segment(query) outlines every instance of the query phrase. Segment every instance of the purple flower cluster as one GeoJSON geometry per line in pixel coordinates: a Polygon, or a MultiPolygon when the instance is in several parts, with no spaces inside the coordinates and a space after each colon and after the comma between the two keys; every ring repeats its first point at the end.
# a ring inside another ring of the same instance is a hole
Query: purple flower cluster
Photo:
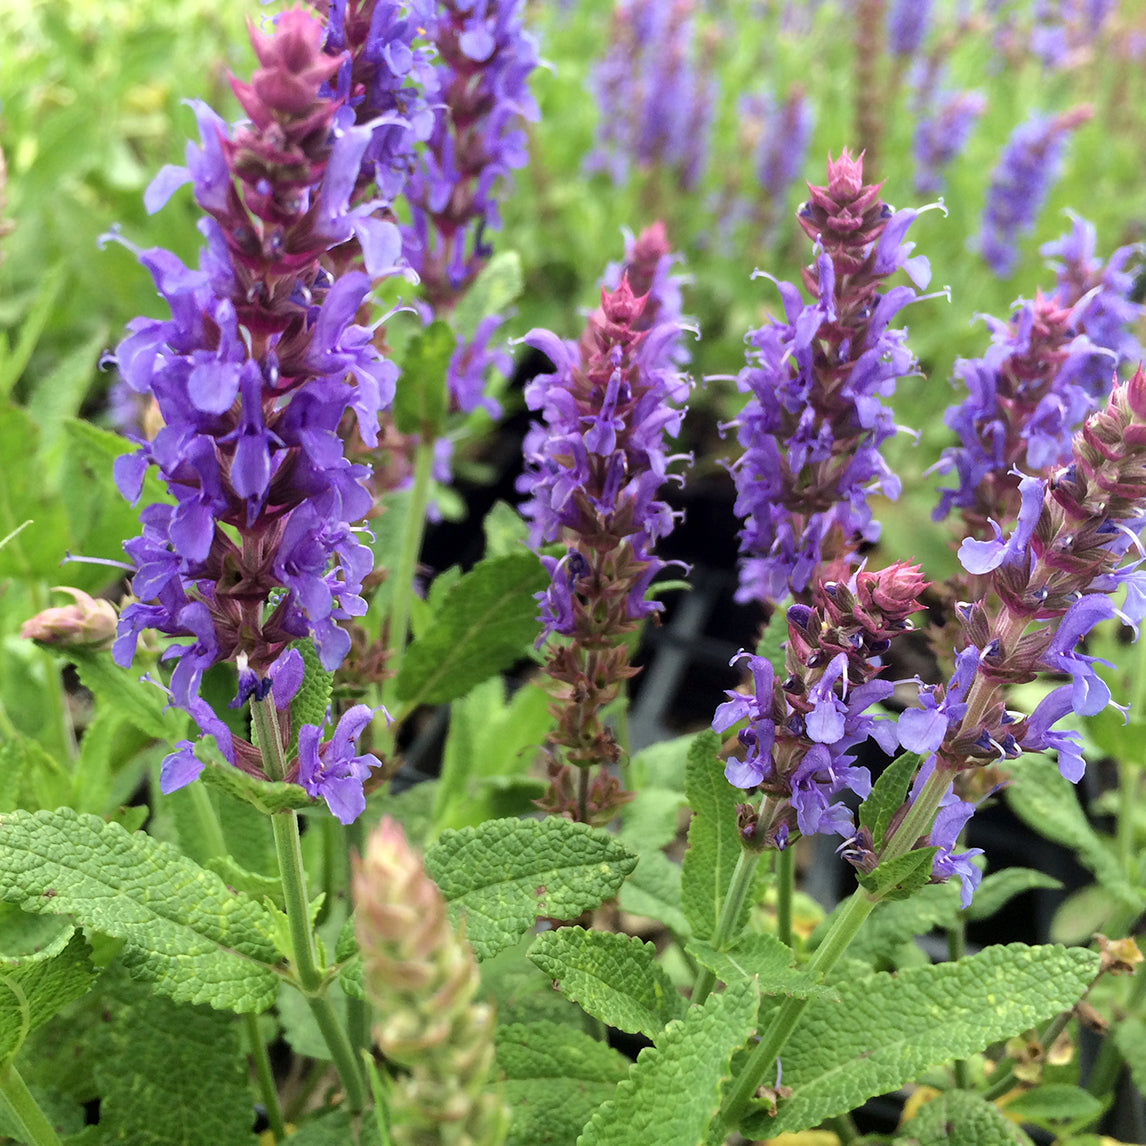
{"type": "Polygon", "coordinates": [[[940,57],[936,56],[916,62],[907,78],[910,94],[909,106],[915,122],[913,137],[913,152],[915,163],[914,185],[917,192],[924,194],[936,194],[942,187],[944,170],[962,151],[975,124],[986,108],[986,99],[981,93],[973,91],[951,91],[943,85],[944,65],[940,57]]]}
{"type": "Polygon", "coordinates": [[[1068,235],[1042,248],[1042,254],[1056,258],[1057,286],[1051,298],[1037,292],[1033,301],[1021,301],[1008,323],[984,315],[992,333],[992,344],[980,359],[957,359],[954,374],[967,387],[967,398],[946,413],[944,422],[958,434],[961,445],[946,449],[934,469],[941,473],[956,472],[959,486],[943,490],[934,517],[944,518],[953,506],[962,510],[974,529],[981,530],[989,519],[1009,521],[1017,509],[1018,480],[1013,470],[1043,471],[1069,460],[1070,436],[1107,392],[1116,369],[1142,355],[1131,329],[1142,309],[1128,300],[1134,277],[1125,269],[1136,248],[1124,247],[1115,252],[1105,267],[1094,255],[1094,229],[1077,217],[1068,235]]]}
{"type": "Polygon", "coordinates": [[[1091,115],[1090,107],[1080,106],[1057,116],[1034,114],[1012,132],[992,173],[977,243],[982,256],[993,272],[1001,277],[1009,274],[1019,259],[1017,242],[1020,235],[1032,229],[1051,186],[1058,177],[1068,135],[1091,115]]]}
{"type": "MultiPolygon", "coordinates": [[[[371,509],[367,469],[345,459],[337,426],[351,412],[364,443],[377,443],[379,413],[393,397],[397,369],[375,349],[372,330],[358,321],[374,279],[393,271],[401,253],[397,228],[379,216],[380,200],[351,201],[367,151],[384,167],[375,134],[394,125],[338,126],[342,99],[323,95],[340,62],[321,50],[322,26],[302,11],[289,11],[267,32],[251,31],[260,66],[249,84],[231,81],[249,120],[231,130],[207,107],[195,104],[202,144],[188,147],[186,168],[165,168],[146,193],[147,206],[156,211],[181,183],[192,182],[206,242],[196,271],[161,249],[139,253],[171,311],[170,320],[135,319],[114,357],[121,376],[132,392],[153,398],[163,426],[116,466],[116,480],[125,498],[138,500],[147,468],[156,467],[173,500],[142,510],[143,535],[124,546],[136,569],[131,588],[138,602],[123,609],[114,654],[118,664],[130,665],[143,630],[187,640],[167,646],[161,659],[176,662],[169,687],[173,703],[190,713],[232,762],[257,772],[259,757],[230,733],[198,695],[203,673],[226,660],[241,665],[239,701],[264,692],[298,639],[312,639],[326,670],[339,666],[351,642],[340,621],[366,611],[360,588],[374,561],[351,527],[371,509]],[[365,269],[334,275],[329,266],[357,255],[365,269]]],[[[325,769],[310,768],[314,793],[329,796],[347,745],[337,733],[325,769]]],[[[166,791],[194,777],[186,743],[163,766],[166,791]]],[[[339,794],[332,804],[345,811],[348,798],[339,794]]]]}
{"type": "Polygon", "coordinates": [[[763,657],[740,653],[733,662],[746,658],[754,681],[751,695],[728,692],[729,700],[717,709],[712,726],[719,733],[747,719],[736,739],[744,754],[730,757],[724,774],[733,786],[748,789],[761,787],[769,800],[759,820],[766,845],[784,848],[794,828],[804,835],[818,833],[851,836],[853,827],[850,809],[836,799],[846,790],[865,798],[872,788],[869,769],[855,764],[851,750],[871,737],[888,754],[898,746],[894,719],[877,719],[868,711],[891,695],[894,684],[876,678],[893,638],[910,628],[907,618],[919,608],[917,597],[924,586],[918,568],[899,563],[877,573],[856,572],[846,585],[832,582],[818,584],[816,606],[792,605],[787,611],[786,679],[778,680],[770,663],[763,657]]]}
{"type": "Polygon", "coordinates": [[[897,380],[915,371],[915,360],[905,344],[905,331],[889,329],[895,314],[918,296],[912,285],[884,286],[886,278],[903,268],[916,286],[927,286],[929,266],[903,238],[919,212],[910,209],[894,212],[879,199],[879,187],[862,184],[862,160],[852,160],[845,151],[838,161],[829,162],[827,187],[810,187],[811,199],[798,213],[802,228],[817,241],[816,262],[804,271],[804,282],[814,301],[806,302],[793,284],[777,282],[784,307],[784,320],[772,319],[747,336],[749,365],[739,374],[738,386],[751,397],[734,424],[743,453],[730,467],[737,487],[736,513],[746,522],[740,534],[742,561],[738,600],[781,600],[790,593],[803,594],[819,569],[831,577],[845,577],[858,543],[879,536],[867,498],[873,490],[895,498],[900,488],[878,449],[896,430],[893,415],[880,399],[892,395],[897,380]]]}
{"type": "Polygon", "coordinates": [[[538,62],[536,44],[521,22],[521,0],[444,0],[419,12],[425,37],[437,50],[431,89],[425,94],[433,113],[433,124],[424,148],[420,148],[404,189],[411,210],[411,223],[403,230],[404,252],[422,281],[424,296],[435,313],[450,308],[490,255],[485,232],[500,229],[497,197],[510,173],[528,162],[523,121],[535,121],[539,113],[526,81],[538,62]]]}
{"type": "Polygon", "coordinates": [[[708,48],[697,41],[696,0],[618,0],[613,12],[607,54],[595,65],[589,82],[600,111],[597,144],[588,161],[589,170],[605,170],[618,186],[627,181],[633,164],[643,170],[658,167],[670,172],[683,190],[694,189],[702,175],[707,157],[706,147],[716,99],[715,73],[704,57],[708,48]]]}
{"type": "Polygon", "coordinates": [[[928,32],[931,20],[931,0],[892,0],[887,12],[888,47],[892,54],[901,57],[914,57],[919,50],[928,32]]]}

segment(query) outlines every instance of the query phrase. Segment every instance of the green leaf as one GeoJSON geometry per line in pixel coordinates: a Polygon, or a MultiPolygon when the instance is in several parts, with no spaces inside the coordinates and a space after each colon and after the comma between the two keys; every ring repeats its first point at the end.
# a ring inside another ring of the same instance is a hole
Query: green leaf
{"type": "Polygon", "coordinates": [[[14,959],[0,959],[0,1063],[7,1061],[20,1047],[29,1033],[43,1024],[66,1005],[87,992],[97,975],[90,958],[91,950],[83,935],[69,926],[37,953],[14,959]]]}
{"type": "Polygon", "coordinates": [[[572,1025],[581,1031],[585,1028],[584,1015],[579,1008],[554,989],[552,981],[524,957],[535,936],[527,935],[517,944],[482,962],[480,969],[483,995],[495,1002],[498,1021],[504,1024],[549,1021],[572,1025]]]}
{"type": "Polygon", "coordinates": [[[453,323],[460,341],[467,342],[472,340],[482,319],[490,315],[499,314],[518,298],[524,288],[524,280],[520,255],[515,251],[503,251],[493,256],[459,300],[453,314],[453,323]]]}
{"type": "Polygon", "coordinates": [[[501,1025],[495,1032],[497,1067],[504,1076],[504,1096],[512,1115],[506,1146],[565,1146],[573,1142],[595,1109],[614,1094],[618,1083],[624,1079],[631,1064],[616,1051],[572,1026],[548,1020],[501,1025]]]}
{"type": "Polygon", "coordinates": [[[973,1092],[954,1089],[941,1094],[925,1104],[914,1117],[902,1127],[902,1136],[895,1139],[896,1144],[916,1146],[1030,1146],[1030,1138],[1002,1114],[998,1108],[973,1092]]]}
{"type": "Polygon", "coordinates": [[[1061,889],[1061,881],[1034,869],[1015,867],[1005,869],[985,877],[976,892],[972,903],[966,910],[964,917],[968,922],[989,918],[1015,896],[1032,889],[1061,889]]]}
{"type": "Polygon", "coordinates": [[[347,1146],[353,1142],[358,1146],[383,1146],[374,1114],[370,1112],[363,1116],[356,1115],[344,1107],[322,1112],[315,1118],[310,1119],[296,1131],[290,1134],[288,1139],[290,1146],[347,1146]]]}
{"type": "Polygon", "coordinates": [[[540,915],[570,920],[615,895],[626,875],[634,869],[638,859],[608,833],[562,819],[539,820],[494,820],[473,828],[447,832],[425,852],[425,867],[453,909],[462,911],[466,919],[466,935],[479,961],[510,945],[531,928],[540,915]]]}
{"type": "MultiPolygon", "coordinates": [[[[683,859],[681,882],[681,903],[694,937],[704,939],[712,935],[742,850],[737,824],[738,791],[729,784],[717,755],[720,740],[714,733],[707,731],[697,736],[689,752],[686,770],[686,795],[693,812],[688,833],[688,846],[683,859]]],[[[746,900],[737,929],[742,928],[751,907],[750,896],[746,900]]]]}
{"type": "Polygon", "coordinates": [[[640,856],[639,863],[621,887],[618,898],[622,909],[633,914],[644,916],[661,922],[677,937],[686,939],[692,933],[681,907],[681,866],[671,861],[662,851],[645,851],[640,856]]]}
{"type": "Polygon", "coordinates": [[[124,960],[133,973],[176,1001],[202,1003],[240,1013],[265,1009],[274,1000],[279,980],[269,965],[280,961],[273,939],[273,918],[263,905],[227,889],[220,877],[194,864],[174,848],[140,832],[129,833],[119,825],[63,808],[53,812],[13,812],[0,817],[0,869],[7,873],[0,895],[30,912],[73,915],[77,922],[126,941],[124,960]]]}
{"type": "Polygon", "coordinates": [[[871,873],[857,877],[860,885],[872,895],[885,899],[904,899],[929,883],[934,858],[939,848],[931,846],[916,849],[896,858],[880,863],[871,873]]]}
{"type": "Polygon", "coordinates": [[[0,537],[6,537],[30,517],[32,524],[10,538],[0,550],[0,577],[47,581],[53,585],[59,577],[59,565],[69,545],[68,523],[63,501],[49,491],[29,461],[38,451],[39,430],[21,408],[0,406],[0,537]]]}
{"type": "Polygon", "coordinates": [[[28,363],[51,314],[65,277],[65,266],[61,261],[41,272],[38,291],[20,327],[15,345],[9,350],[6,340],[0,351],[0,398],[7,397],[28,363]]]}
{"type": "Polygon", "coordinates": [[[775,608],[762,632],[755,651],[756,655],[762,657],[769,662],[777,680],[783,680],[787,676],[786,661],[786,649],[788,637],[788,628],[785,608],[775,608]]]}
{"type": "Polygon", "coordinates": [[[175,708],[165,711],[166,695],[154,685],[140,680],[139,670],[124,669],[113,662],[110,652],[62,649],[56,650],[61,659],[74,664],[82,684],[91,691],[101,706],[111,709],[150,737],[171,742],[181,737],[186,730],[187,718],[175,708]]]}
{"type": "Polygon", "coordinates": [[[749,1038],[755,1026],[758,997],[753,985],[744,982],[708,998],[702,1007],[691,1007],[684,1019],[669,1024],[655,1047],[642,1050],[627,1079],[618,1086],[615,1097],[598,1109],[578,1140],[579,1146],[630,1146],[643,1141],[661,1146],[695,1146],[704,1139],[720,1105],[722,1084],[728,1077],[732,1052],[749,1038]]]}
{"type": "Polygon", "coordinates": [[[859,822],[861,827],[866,827],[871,831],[874,844],[877,852],[882,845],[884,833],[893,815],[904,802],[911,782],[921,758],[916,754],[904,751],[885,768],[873,786],[871,792],[861,805],[859,811],[859,822]]]}
{"type": "Polygon", "coordinates": [[[71,778],[56,760],[36,739],[16,733],[0,737],[0,812],[22,806],[31,808],[54,807],[67,802],[72,788],[71,778]]]}
{"type": "Polygon", "coordinates": [[[1108,1037],[1112,1037],[1119,1052],[1129,1068],[1132,1080],[1139,1091],[1146,1094],[1146,1021],[1134,1015],[1129,1015],[1113,1025],[1108,1037]]]}
{"type": "Polygon", "coordinates": [[[528,958],[550,978],[555,980],[561,993],[605,1024],[629,1032],[640,1032],[655,1040],[669,1021],[684,1015],[688,1005],[656,961],[656,947],[636,937],[608,932],[588,931],[580,927],[565,927],[539,934],[528,953],[528,958]]]}
{"type": "Polygon", "coordinates": [[[1006,790],[1007,800],[1013,811],[1031,828],[1047,838],[1076,851],[1082,863],[1093,871],[1099,882],[1125,905],[1140,912],[1146,904],[1146,896],[1129,883],[1113,851],[1089,824],[1073,786],[1061,776],[1056,765],[1045,757],[1028,754],[1006,765],[1014,780],[1006,790]]]}
{"type": "Polygon", "coordinates": [[[436,320],[409,340],[402,361],[402,372],[392,407],[396,427],[401,434],[419,435],[426,441],[439,435],[447,409],[449,397],[447,379],[450,360],[456,346],[455,335],[444,321],[436,320]]]}
{"type": "Polygon", "coordinates": [[[237,1146],[249,1142],[253,1108],[247,1064],[240,1045],[238,1027],[232,1017],[204,1007],[181,1005],[154,995],[135,984],[124,984],[98,1037],[95,1070],[100,1089],[100,1128],[105,1142],[128,1142],[135,1146],[237,1146]]]}
{"type": "Polygon", "coordinates": [[[903,969],[896,975],[877,973],[857,983],[835,983],[840,1003],[813,998],[783,1052],[784,1085],[791,1088],[791,1096],[781,1101],[776,1116],[751,1115],[741,1129],[748,1138],[801,1130],[853,1109],[871,1097],[898,1089],[932,1066],[978,1053],[991,1043],[1014,1036],[1073,1006],[1097,974],[1098,956],[1090,951],[1053,946],[1033,947],[1011,943],[954,962],[903,969]]]}
{"type": "Polygon", "coordinates": [[[39,463],[43,466],[49,483],[53,488],[57,488],[60,463],[66,455],[65,422],[78,414],[86,394],[97,374],[98,360],[107,342],[107,328],[100,328],[84,342],[71,349],[47,375],[40,378],[26,408],[40,428],[41,436],[39,463]]]}
{"type": "Polygon", "coordinates": [[[623,806],[620,835],[641,855],[667,847],[676,837],[681,809],[687,805],[683,793],[671,788],[647,786],[637,791],[632,799],[623,806]]]}
{"type": "Polygon", "coordinates": [[[657,742],[643,749],[634,755],[630,763],[631,784],[638,792],[649,786],[672,789],[683,794],[685,790],[685,778],[689,753],[698,734],[690,733],[670,740],[657,742]]]}
{"type": "Polygon", "coordinates": [[[529,526],[518,510],[505,501],[497,500],[489,510],[482,523],[485,545],[484,558],[490,558],[520,552],[529,535],[529,526]]]}
{"type": "Polygon", "coordinates": [[[292,744],[297,741],[298,733],[304,723],[322,728],[330,702],[335,674],[324,669],[312,639],[293,641],[289,647],[298,651],[304,663],[304,677],[299,690],[290,702],[292,726],[292,744]]]}
{"type": "Polygon", "coordinates": [[[460,580],[447,596],[428,633],[411,644],[403,660],[396,688],[401,701],[440,704],[465,695],[474,685],[509,667],[527,651],[538,632],[533,594],[543,590],[549,577],[533,553],[515,553],[482,561],[460,580]]]}
{"type": "Polygon", "coordinates": [[[243,893],[257,900],[268,898],[284,910],[284,895],[281,880],[275,877],[249,871],[238,864],[232,855],[214,856],[207,859],[203,866],[219,875],[227,886],[243,893]]]}
{"type": "Polygon", "coordinates": [[[315,802],[300,785],[279,781],[269,781],[250,776],[221,757],[215,759],[210,747],[201,741],[195,744],[196,755],[200,757],[212,753],[199,777],[207,784],[247,803],[262,813],[269,815],[287,809],[300,809],[312,806],[315,802]]]}
{"type": "Polygon", "coordinates": [[[773,934],[744,934],[730,950],[722,952],[708,944],[694,940],[688,944],[688,950],[698,963],[712,971],[722,982],[731,985],[757,977],[759,992],[766,996],[779,995],[805,997],[816,994],[826,994],[836,998],[834,991],[815,984],[806,972],[798,970],[794,964],[794,953],[773,934]]]}
{"type": "Polygon", "coordinates": [[[1005,1111],[1008,1116],[1059,1134],[1071,1129],[1084,1127],[1097,1120],[1104,1110],[1104,1103],[1080,1087],[1064,1083],[1044,1083],[1030,1090],[1025,1090],[1006,1102],[1005,1111]]]}

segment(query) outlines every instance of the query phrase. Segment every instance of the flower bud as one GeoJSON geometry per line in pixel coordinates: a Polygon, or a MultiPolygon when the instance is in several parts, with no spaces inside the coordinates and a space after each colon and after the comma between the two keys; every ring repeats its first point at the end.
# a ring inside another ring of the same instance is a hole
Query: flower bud
{"type": "Polygon", "coordinates": [[[352,864],[356,933],[361,953],[364,992],[380,1013],[372,1033],[385,1056],[407,1070],[393,1081],[391,1095],[392,1137],[396,1146],[417,1146],[429,1142],[468,1142],[478,1146],[503,1142],[508,1114],[498,1094],[486,1088],[493,1064],[494,1007],[473,1001],[479,986],[477,963],[463,934],[451,925],[443,896],[407,842],[401,826],[386,816],[369,836],[365,856],[352,864]]]}
{"type": "Polygon", "coordinates": [[[24,622],[20,631],[21,637],[56,646],[97,650],[110,648],[114,638],[118,617],[114,606],[107,600],[93,598],[84,591],[71,587],[54,587],[52,591],[69,594],[75,599],[73,604],[46,609],[24,622]]]}

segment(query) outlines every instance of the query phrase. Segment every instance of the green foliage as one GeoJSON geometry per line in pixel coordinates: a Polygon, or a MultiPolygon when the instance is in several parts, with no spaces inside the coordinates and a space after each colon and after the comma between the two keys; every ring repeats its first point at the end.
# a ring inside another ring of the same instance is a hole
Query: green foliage
{"type": "Polygon", "coordinates": [[[896,1146],[1012,1146],[1031,1146],[1030,1138],[1002,1114],[998,1108],[971,1091],[953,1090],[942,1093],[921,1107],[918,1113],[902,1127],[902,1136],[894,1139],[896,1146]]]}
{"type": "Polygon", "coordinates": [[[690,1008],[685,1018],[669,1024],[655,1047],[642,1050],[627,1079],[618,1086],[615,1097],[598,1109],[578,1140],[579,1146],[629,1146],[640,1141],[655,1142],[660,1146],[694,1146],[703,1139],[720,1105],[722,1084],[729,1076],[729,1065],[733,1051],[747,1040],[755,1027],[758,996],[752,984],[744,982],[708,998],[703,1006],[690,1008]]]}
{"type": "Polygon", "coordinates": [[[783,680],[787,674],[786,665],[786,649],[788,634],[786,611],[783,607],[776,607],[765,626],[757,645],[756,655],[763,657],[770,663],[777,680],[783,680]]]}
{"type": "Polygon", "coordinates": [[[66,803],[71,793],[71,779],[63,766],[36,740],[13,731],[0,739],[0,810],[7,811],[21,806],[33,808],[51,808],[66,803]]]}
{"type": "Polygon", "coordinates": [[[110,651],[61,650],[61,657],[74,664],[82,684],[92,692],[101,706],[117,713],[149,737],[171,742],[184,735],[187,723],[187,716],[175,708],[164,711],[165,694],[153,685],[139,679],[139,670],[123,669],[113,662],[110,651]]]}
{"type": "Polygon", "coordinates": [[[242,1012],[262,1010],[273,1001],[279,981],[270,967],[280,958],[272,940],[273,918],[264,906],[227,888],[218,876],[199,867],[172,847],[141,833],[63,808],[53,812],[4,814],[0,845],[0,870],[7,872],[2,898],[32,912],[73,915],[77,922],[125,941],[124,961],[131,972],[177,1002],[205,1003],[217,1008],[242,1012]]]}
{"type": "MultiPolygon", "coordinates": [[[[681,880],[681,904],[694,937],[704,939],[712,935],[737,862],[742,851],[737,825],[738,792],[727,781],[717,755],[719,741],[714,733],[705,732],[696,737],[689,751],[686,774],[686,794],[693,813],[688,834],[688,847],[683,860],[681,880]]],[[[746,902],[736,932],[744,926],[751,904],[746,902]]]]}
{"type": "Polygon", "coordinates": [[[453,313],[452,322],[460,340],[471,341],[485,316],[503,313],[522,293],[524,283],[521,259],[516,251],[500,251],[494,255],[482,269],[476,279],[459,301],[453,313]]]}
{"type": "Polygon", "coordinates": [[[630,1032],[639,1032],[655,1040],[669,1021],[684,1015],[688,1005],[656,961],[656,947],[635,937],[607,932],[588,931],[580,927],[565,927],[539,934],[530,949],[528,958],[556,984],[561,993],[606,1025],[630,1032]]]}
{"type": "Polygon", "coordinates": [[[1006,1112],[1008,1116],[1061,1135],[1083,1128],[1095,1122],[1103,1114],[1104,1104],[1081,1087],[1062,1083],[1044,1083],[1030,1090],[1025,1090],[1006,1102],[1006,1112]]]}
{"type": "Polygon", "coordinates": [[[1014,897],[1028,890],[1039,889],[1055,890],[1062,887],[1061,881],[1030,868],[1012,867],[993,873],[985,877],[976,892],[973,901],[966,910],[965,917],[969,922],[988,918],[996,913],[1014,897]]]}
{"type": "Polygon", "coordinates": [[[687,938],[691,933],[690,925],[682,909],[681,884],[681,868],[660,851],[643,851],[637,866],[621,887],[618,898],[622,908],[626,911],[661,921],[676,937],[687,938]]]}
{"type": "Polygon", "coordinates": [[[512,1114],[507,1146],[563,1146],[574,1141],[594,1110],[613,1095],[631,1065],[618,1052],[569,1025],[549,1021],[503,1024],[495,1032],[497,1067],[504,1076],[503,1093],[512,1114]]]}
{"type": "Polygon", "coordinates": [[[905,854],[882,862],[870,873],[858,877],[859,884],[872,895],[884,899],[904,899],[929,883],[934,858],[939,849],[935,846],[916,849],[905,854]]]}
{"type": "MultiPolygon", "coordinates": [[[[946,883],[924,886],[909,898],[898,900],[885,900],[876,907],[848,948],[848,957],[879,966],[889,960],[900,946],[917,936],[926,934],[936,927],[943,928],[955,925],[960,912],[960,892],[957,880],[946,883]]],[[[833,916],[829,916],[816,931],[821,936],[830,925],[833,916]]]]}
{"type": "Polygon", "coordinates": [[[486,822],[478,827],[446,832],[425,854],[425,867],[452,907],[466,916],[466,936],[480,962],[519,939],[541,915],[570,920],[615,895],[626,875],[634,869],[638,858],[605,832],[563,819],[550,818],[542,821],[505,819],[486,822]]]}
{"type": "Polygon", "coordinates": [[[196,745],[196,755],[208,757],[200,777],[204,783],[248,804],[260,812],[269,815],[281,810],[307,808],[315,802],[300,785],[279,781],[267,781],[249,775],[220,757],[200,741],[196,745]]]}
{"type": "Polygon", "coordinates": [[[532,596],[544,588],[548,575],[532,553],[514,553],[481,561],[457,583],[445,599],[429,630],[408,647],[397,681],[397,696],[408,703],[443,703],[465,695],[476,684],[505,669],[524,654],[537,634],[536,609],[532,596]]]}
{"type": "Polygon", "coordinates": [[[1127,1065],[1134,1083],[1140,1092],[1146,1093],[1146,1022],[1141,1015],[1130,1015],[1112,1026],[1110,1035],[1114,1040],[1119,1052],[1127,1065]]]}
{"type": "Polygon", "coordinates": [[[1146,906],[1146,896],[1129,882],[1110,846],[1091,827],[1073,786],[1061,776],[1056,765],[1045,757],[1027,754],[1007,765],[1013,781],[1006,791],[1007,800],[1014,813],[1034,830],[1076,851],[1081,862],[1093,871],[1099,882],[1122,903],[1137,912],[1146,906]]]}
{"type": "Polygon", "coordinates": [[[910,784],[921,759],[915,753],[903,752],[885,768],[874,784],[871,792],[859,808],[859,825],[871,830],[874,846],[877,851],[882,847],[884,834],[893,815],[904,803],[910,784]]]}
{"type": "Polygon", "coordinates": [[[447,371],[456,343],[454,334],[447,323],[437,320],[408,340],[402,360],[403,367],[401,383],[397,388],[392,409],[396,427],[400,433],[418,435],[426,441],[439,435],[448,405],[447,371]]]}
{"type": "Polygon", "coordinates": [[[248,1070],[233,1017],[205,1007],[181,1005],[150,993],[139,984],[120,983],[108,1012],[97,1033],[95,1070],[101,1093],[100,1128],[103,1141],[131,1143],[135,1146],[244,1146],[251,1141],[252,1097],[248,1082],[248,1070]]]}
{"type": "Polygon", "coordinates": [[[59,933],[41,951],[18,958],[0,959],[0,1064],[10,1060],[31,1032],[42,1025],[66,1005],[88,991],[97,975],[90,958],[91,950],[83,935],[69,927],[59,933]]]}
{"type": "Polygon", "coordinates": [[[744,935],[727,951],[720,951],[706,943],[695,941],[688,943],[688,951],[699,964],[708,968],[723,982],[730,985],[756,978],[760,994],[804,997],[819,994],[834,996],[833,992],[815,984],[807,973],[796,968],[794,962],[794,953],[774,935],[749,933],[744,935]]]}
{"type": "Polygon", "coordinates": [[[292,742],[297,741],[298,732],[305,723],[322,728],[331,699],[335,674],[326,670],[321,663],[312,639],[293,641],[290,647],[298,651],[304,662],[304,677],[299,690],[291,701],[292,742]]]}
{"type": "Polygon", "coordinates": [[[908,968],[893,976],[882,972],[855,983],[836,983],[840,1002],[813,998],[783,1052],[784,1083],[792,1092],[774,1115],[750,1115],[741,1130],[749,1137],[804,1129],[858,1106],[868,1098],[897,1089],[931,1066],[976,1054],[995,1041],[1014,1036],[1074,1005],[1097,973],[1098,956],[1085,950],[1015,944],[991,948],[956,962],[908,968]]]}

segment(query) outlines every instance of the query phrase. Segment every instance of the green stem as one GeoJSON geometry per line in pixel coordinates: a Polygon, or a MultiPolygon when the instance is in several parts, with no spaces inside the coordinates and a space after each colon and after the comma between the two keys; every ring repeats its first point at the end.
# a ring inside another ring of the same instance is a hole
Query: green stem
{"type": "MultiPolygon", "coordinates": [[[[992,1102],[1009,1091],[1017,1082],[1014,1072],[1016,1061],[1008,1057],[1000,1061],[995,1071],[1002,1074],[983,1094],[984,1099],[992,1102]]],[[[1051,1047],[1065,1029],[1073,1014],[1072,1009],[1061,1013],[1052,1020],[1039,1037],[1039,1043],[1045,1052],[1049,1052],[1051,1047]]]]}
{"type": "Polygon", "coordinates": [[[218,816],[204,783],[192,783],[186,789],[193,816],[201,854],[209,858],[227,856],[229,852],[218,816]]]}
{"type": "Polygon", "coordinates": [[[788,846],[778,853],[776,873],[777,905],[777,936],[787,946],[792,947],[792,902],[794,887],[794,847],[788,846]]]}
{"type": "MultiPolygon", "coordinates": [[[[359,1051],[370,1046],[371,1009],[369,1003],[364,999],[348,996],[347,1001],[348,1027],[350,1039],[354,1048],[359,1051]]],[[[347,858],[353,853],[361,856],[365,854],[366,844],[366,829],[364,817],[360,816],[344,829],[347,858]]]]}
{"type": "MultiPolygon", "coordinates": [[[[771,1024],[734,1080],[721,1111],[727,1125],[735,1125],[746,1115],[754,1095],[794,1030],[810,1000],[806,998],[788,998],[780,1007],[771,1024]]],[[[809,962],[807,969],[814,980],[821,981],[837,963],[879,900],[861,887],[857,889],[836,916],[826,935],[809,962]]],[[[892,838],[882,850],[880,863],[890,861],[912,850],[917,840],[929,832],[941,799],[950,781],[945,772],[936,768],[925,784],[892,838]]]]}
{"type": "Polygon", "coordinates": [[[259,1031],[257,1015],[247,1013],[242,1016],[250,1056],[253,1060],[260,1093],[266,1110],[270,1131],[276,1144],[286,1142],[287,1134],[273,1073],[265,1045],[259,1031]]]}
{"type": "Polygon", "coordinates": [[[390,601],[388,639],[390,650],[389,668],[392,681],[396,680],[403,660],[408,632],[416,569],[424,534],[432,471],[434,442],[422,440],[416,448],[413,488],[408,506],[398,566],[392,572],[392,587],[390,601]]]}
{"type": "MultiPolygon", "coordinates": [[[[365,1080],[349,1038],[325,991],[324,977],[318,966],[316,948],[310,919],[308,894],[297,813],[290,808],[270,815],[284,897],[291,950],[291,959],[300,989],[306,998],[326,1043],[347,1094],[349,1107],[355,1114],[365,1108],[367,1101],[365,1080]]],[[[273,779],[281,779],[285,772],[285,756],[272,700],[252,701],[252,714],[266,773],[273,779]]]]}
{"type": "MultiPolygon", "coordinates": [[[[741,849],[711,940],[712,947],[722,951],[733,936],[740,913],[753,885],[756,870],[763,852],[741,849]]],[[[699,1005],[704,1003],[716,982],[716,974],[706,967],[701,967],[692,992],[692,1001],[699,1005]]]]}
{"type": "MultiPolygon", "coordinates": [[[[1122,1067],[1122,1058],[1109,1031],[1104,1039],[1098,1057],[1087,1081],[1086,1088],[1096,1098],[1103,1098],[1113,1090],[1122,1067]]],[[[1136,1014],[1146,996],[1146,973],[1140,970],[1135,973],[1133,984],[1125,1008],[1128,1013],[1136,1014]]]]}
{"type": "Polygon", "coordinates": [[[51,1124],[28,1089],[14,1064],[9,1061],[0,1065],[0,1095],[22,1140],[32,1146],[61,1146],[60,1140],[51,1124]]]}

